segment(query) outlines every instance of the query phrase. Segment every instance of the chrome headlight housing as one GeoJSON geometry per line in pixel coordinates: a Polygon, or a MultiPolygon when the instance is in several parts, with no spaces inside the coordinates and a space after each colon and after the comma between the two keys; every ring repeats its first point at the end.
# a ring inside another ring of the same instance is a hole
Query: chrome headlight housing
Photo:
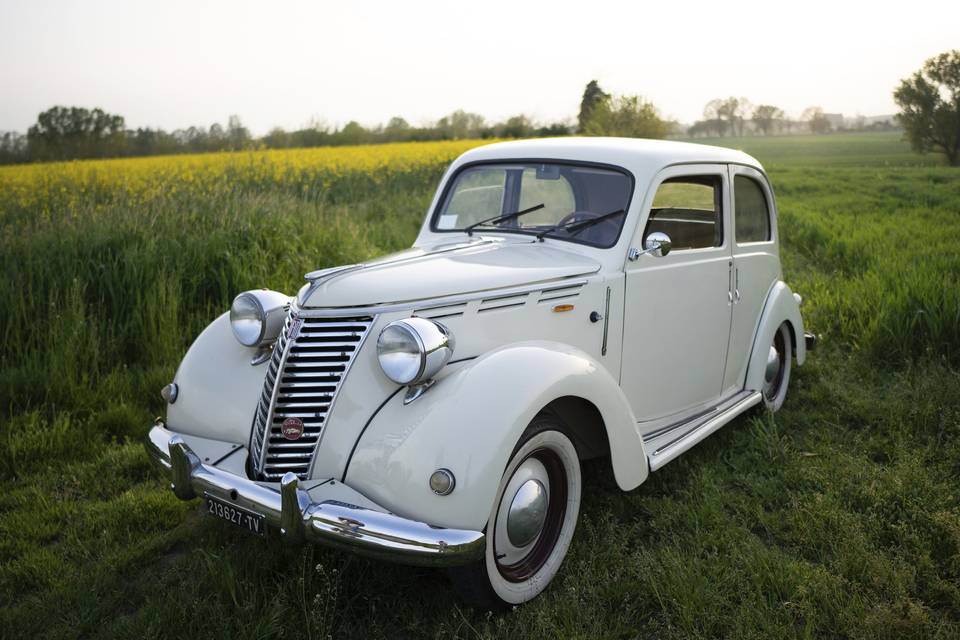
{"type": "Polygon", "coordinates": [[[403,385],[418,385],[429,381],[449,360],[453,353],[455,342],[453,336],[445,326],[437,322],[422,318],[412,317],[391,322],[380,333],[377,343],[377,354],[380,365],[385,375],[395,383],[403,385]]]}
{"type": "Polygon", "coordinates": [[[247,347],[263,347],[276,340],[282,328],[291,297],[281,293],[265,289],[242,292],[234,299],[230,311],[230,321],[232,330],[238,342],[247,347]]]}

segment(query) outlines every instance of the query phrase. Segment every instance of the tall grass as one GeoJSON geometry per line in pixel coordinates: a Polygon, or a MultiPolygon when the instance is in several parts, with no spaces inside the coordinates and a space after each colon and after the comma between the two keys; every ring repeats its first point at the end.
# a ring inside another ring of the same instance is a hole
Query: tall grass
{"type": "Polygon", "coordinates": [[[289,549],[252,540],[195,514],[192,506],[176,501],[149,468],[139,442],[151,417],[163,411],[158,393],[194,336],[242,290],[260,285],[293,292],[307,270],[365,259],[411,243],[442,169],[462,145],[405,145],[334,151],[220,155],[33,166],[19,175],[0,168],[0,558],[0,629],[22,637],[327,637],[332,635],[530,637],[957,637],[960,632],[960,509],[955,478],[960,462],[960,178],[955,170],[925,165],[894,138],[829,137],[810,142],[816,152],[803,153],[788,140],[763,141],[779,203],[786,278],[803,296],[807,326],[825,338],[807,367],[797,370],[784,411],[740,420],[625,496],[605,480],[601,465],[588,467],[586,504],[573,549],[554,586],[537,602],[501,618],[462,608],[438,573],[379,564],[319,549],[289,549]]]}

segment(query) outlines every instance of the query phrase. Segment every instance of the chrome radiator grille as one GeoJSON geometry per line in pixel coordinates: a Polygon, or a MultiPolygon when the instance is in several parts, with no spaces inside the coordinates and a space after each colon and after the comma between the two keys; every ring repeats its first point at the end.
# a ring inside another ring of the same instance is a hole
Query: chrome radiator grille
{"type": "Polygon", "coordinates": [[[253,469],[259,479],[278,482],[285,473],[292,472],[306,480],[329,411],[343,380],[373,321],[373,317],[298,317],[292,314],[287,319],[270,360],[252,429],[250,448],[253,469]],[[303,422],[303,434],[295,440],[287,439],[280,430],[284,421],[295,417],[303,422]]]}

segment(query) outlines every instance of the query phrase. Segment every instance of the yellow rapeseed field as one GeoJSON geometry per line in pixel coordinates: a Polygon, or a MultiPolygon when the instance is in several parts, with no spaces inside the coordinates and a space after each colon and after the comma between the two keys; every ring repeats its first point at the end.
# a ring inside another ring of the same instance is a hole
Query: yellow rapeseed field
{"type": "Polygon", "coordinates": [[[252,188],[261,191],[282,191],[305,197],[336,196],[336,188],[346,188],[356,196],[356,188],[390,184],[405,177],[417,180],[426,172],[434,173],[462,152],[490,141],[451,141],[279,150],[263,150],[52,163],[0,167],[0,208],[39,211],[52,207],[71,209],[77,203],[121,199],[130,204],[146,203],[158,198],[167,199],[181,195],[208,195],[252,188]]]}

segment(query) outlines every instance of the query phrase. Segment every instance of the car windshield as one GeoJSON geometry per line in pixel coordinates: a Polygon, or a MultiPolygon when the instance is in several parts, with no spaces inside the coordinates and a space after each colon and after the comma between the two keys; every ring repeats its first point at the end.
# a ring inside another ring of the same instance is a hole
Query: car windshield
{"type": "Polygon", "coordinates": [[[430,226],[435,231],[465,231],[474,224],[476,234],[493,231],[536,234],[552,229],[547,237],[607,248],[616,243],[627,214],[610,216],[592,225],[577,225],[620,210],[627,211],[632,190],[632,178],[623,171],[595,166],[561,163],[516,162],[471,165],[459,171],[452,180],[430,226]],[[518,212],[524,215],[510,216],[518,212]]]}

